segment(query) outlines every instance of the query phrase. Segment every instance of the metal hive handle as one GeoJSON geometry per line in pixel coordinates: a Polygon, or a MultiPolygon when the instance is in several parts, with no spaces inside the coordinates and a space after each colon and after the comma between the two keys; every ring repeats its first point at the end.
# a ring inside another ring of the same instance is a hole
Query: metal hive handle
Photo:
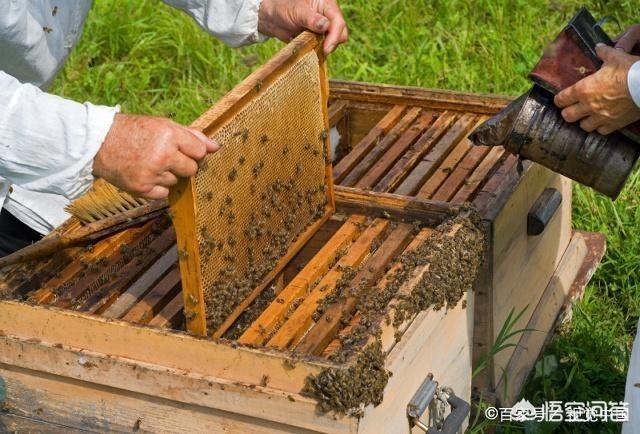
{"type": "Polygon", "coordinates": [[[433,374],[429,373],[423,382],[407,405],[407,413],[411,426],[416,426],[428,434],[456,434],[460,429],[470,411],[470,404],[457,396],[452,391],[448,394],[447,401],[453,410],[451,412],[443,422],[441,429],[434,426],[430,427],[421,421],[421,417],[432,402],[436,394],[438,387],[438,382],[433,380],[433,374]]]}

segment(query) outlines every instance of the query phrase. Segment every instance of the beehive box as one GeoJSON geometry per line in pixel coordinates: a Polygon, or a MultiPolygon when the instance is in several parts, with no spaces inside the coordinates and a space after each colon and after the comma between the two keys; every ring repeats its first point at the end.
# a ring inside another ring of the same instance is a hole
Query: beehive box
{"type": "MultiPolygon", "coordinates": [[[[311,432],[410,432],[407,405],[424,380],[432,377],[467,402],[471,396],[471,373],[513,307],[532,306],[521,322],[540,331],[517,336],[521,347],[492,361],[484,376],[475,377],[476,387],[491,391],[500,385],[500,365],[523,379],[534,361],[563,303],[580,294],[604,248],[600,237],[570,230],[570,183],[536,165],[525,164],[519,174],[516,160],[499,150],[472,149],[465,138],[474,124],[506,104],[503,98],[354,83],[332,83],[329,116],[335,153],[336,215],[327,220],[219,340],[186,334],[175,235],[166,217],[120,232],[94,245],[67,250],[46,260],[4,271],[0,290],[6,299],[0,303],[0,372],[3,407],[0,419],[8,428],[44,421],[53,430],[178,432],[192,431],[311,432]],[[562,193],[562,203],[540,235],[527,235],[527,213],[548,186],[562,193]],[[479,227],[485,241],[484,261],[472,293],[470,289],[477,250],[463,248],[460,227],[479,227]],[[401,285],[393,284],[396,270],[407,262],[415,264],[401,285]],[[407,255],[424,240],[431,254],[407,255]],[[357,387],[362,365],[368,368],[366,388],[357,387]],[[445,276],[446,290],[432,283],[445,276]],[[343,407],[350,415],[325,410],[343,407]]],[[[522,383],[509,378],[510,395],[515,394],[522,383]]]]}
{"type": "Polygon", "coordinates": [[[605,242],[603,235],[573,231],[571,221],[571,181],[536,164],[520,161],[501,147],[473,146],[466,136],[480,123],[507,104],[506,98],[392,86],[334,82],[332,87],[331,124],[336,126],[333,137],[340,137],[336,153],[341,158],[334,166],[334,176],[339,198],[358,192],[385,193],[452,206],[467,204],[481,214],[489,246],[476,291],[473,345],[474,368],[486,361],[489,367],[474,378],[474,389],[507,405],[513,404],[553,327],[559,312],[564,311],[578,298],[604,254],[605,242]],[[536,331],[518,334],[507,342],[518,344],[486,360],[486,356],[511,313],[516,316],[525,311],[513,325],[512,330],[525,328],[536,331]]]}

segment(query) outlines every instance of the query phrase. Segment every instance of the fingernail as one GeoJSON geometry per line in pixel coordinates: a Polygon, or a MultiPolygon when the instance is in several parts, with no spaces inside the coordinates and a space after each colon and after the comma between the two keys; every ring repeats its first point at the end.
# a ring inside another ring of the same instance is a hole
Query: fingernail
{"type": "Polygon", "coordinates": [[[330,53],[333,52],[335,48],[335,44],[332,44],[328,46],[326,51],[328,52],[326,53],[330,53]]]}
{"type": "Polygon", "coordinates": [[[601,47],[603,47],[607,45],[601,42],[600,42],[596,44],[596,48],[601,47]]]}
{"type": "Polygon", "coordinates": [[[329,23],[328,19],[323,17],[324,18],[319,19],[316,24],[318,30],[321,31],[325,31],[329,24],[329,23]]]}

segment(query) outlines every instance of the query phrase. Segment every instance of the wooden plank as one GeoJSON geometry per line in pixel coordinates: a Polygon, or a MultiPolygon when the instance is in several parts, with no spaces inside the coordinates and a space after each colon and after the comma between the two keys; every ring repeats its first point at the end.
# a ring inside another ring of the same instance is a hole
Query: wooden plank
{"type": "Polygon", "coordinates": [[[85,434],[90,432],[83,429],[78,429],[63,425],[53,423],[28,417],[15,415],[5,412],[0,412],[0,429],[3,432],[15,434],[28,433],[51,434],[57,433],[74,434],[85,434]]]}
{"type": "MultiPolygon", "coordinates": [[[[451,150],[449,154],[431,176],[420,189],[417,193],[416,196],[424,198],[431,198],[436,191],[445,181],[455,169],[468,152],[472,149],[473,145],[470,140],[465,137],[461,139],[459,143],[451,150]]],[[[475,125],[478,125],[484,121],[484,116],[476,120],[475,125]]]]}
{"type": "MultiPolygon", "coordinates": [[[[429,228],[425,228],[420,231],[406,247],[403,253],[408,253],[414,251],[433,233],[433,229],[429,228]]],[[[402,266],[400,262],[395,262],[376,285],[375,291],[384,291],[388,283],[392,280],[394,275],[402,266]]],[[[390,323],[385,322],[382,326],[383,331],[381,335],[383,343],[383,348],[385,348],[386,335],[392,336],[395,342],[395,327],[390,323]]],[[[338,350],[341,345],[339,339],[334,339],[327,347],[323,353],[324,356],[327,357],[338,350]]],[[[349,334],[349,329],[357,326],[359,322],[359,314],[356,313],[345,329],[341,330],[340,334],[344,333],[349,334]]],[[[402,286],[398,291],[397,295],[405,294],[412,289],[412,283],[409,283],[402,286]]],[[[389,351],[394,344],[390,342],[386,344],[386,350],[389,351]]],[[[414,276],[410,282],[418,282],[414,276]]],[[[390,319],[394,312],[390,311],[390,319]]],[[[389,303],[390,306],[394,303],[389,303]]]]}
{"type": "Polygon", "coordinates": [[[209,414],[223,421],[228,430],[236,426],[237,420],[251,420],[256,426],[245,426],[250,432],[277,424],[277,428],[297,427],[296,432],[307,430],[315,432],[351,432],[358,426],[355,418],[325,416],[316,412],[316,401],[298,394],[271,388],[271,380],[267,387],[254,384],[241,383],[150,363],[143,363],[125,358],[86,351],[60,344],[55,345],[7,336],[0,336],[0,375],[7,383],[7,398],[2,409],[15,414],[58,422],[65,419],[78,423],[84,428],[97,427],[100,432],[116,430],[130,432],[137,420],[141,432],[184,432],[185,425],[177,426],[176,430],[165,431],[170,426],[161,424],[168,419],[163,416],[158,424],[154,425],[154,413],[147,408],[150,402],[158,406],[158,412],[178,413],[184,409],[197,410],[191,417],[197,425],[192,432],[201,432],[209,414]]]}
{"type": "MultiPolygon", "coordinates": [[[[493,324],[492,337],[497,336],[511,310],[519,312],[527,308],[521,319],[514,325],[514,329],[520,329],[526,326],[544,290],[556,269],[571,238],[571,181],[535,163],[522,179],[511,195],[493,223],[494,242],[490,260],[493,264],[492,286],[493,324]],[[526,217],[531,207],[546,188],[555,188],[563,195],[562,203],[542,234],[535,236],[527,236],[526,217]]],[[[499,379],[513,352],[514,348],[507,348],[494,356],[494,378],[499,379]]],[[[515,338],[509,342],[517,343],[515,338]]]]}
{"type": "Polygon", "coordinates": [[[492,115],[503,109],[513,98],[494,95],[483,95],[435,89],[427,89],[415,87],[331,80],[331,97],[352,101],[361,101],[388,104],[398,104],[423,107],[428,109],[445,110],[452,110],[492,115]]]}
{"type": "Polygon", "coordinates": [[[338,100],[329,105],[328,110],[328,114],[329,126],[333,127],[345,116],[347,105],[347,101],[338,100]]]}
{"type": "Polygon", "coordinates": [[[296,351],[308,354],[320,355],[330,342],[337,335],[343,320],[351,315],[356,307],[361,297],[367,297],[366,290],[385,272],[385,267],[409,244],[413,226],[406,224],[399,224],[376,251],[364,264],[353,279],[351,287],[354,291],[343,300],[339,300],[330,306],[304,337],[296,347],[296,351]],[[365,291],[356,292],[363,287],[365,291]]]}
{"type": "Polygon", "coordinates": [[[244,344],[262,344],[266,338],[283,321],[285,316],[295,301],[304,295],[312,284],[323,274],[327,272],[332,263],[334,263],[341,251],[348,247],[361,234],[361,227],[365,221],[365,216],[353,215],[344,224],[313,258],[279,294],[277,300],[269,305],[265,310],[251,325],[237,341],[244,344]]]}
{"type": "Polygon", "coordinates": [[[416,195],[418,197],[426,199],[430,199],[435,192],[444,182],[447,178],[454,170],[457,165],[461,161],[472,146],[471,142],[466,139],[464,139],[454,148],[442,163],[420,188],[416,195]]]}
{"type": "Polygon", "coordinates": [[[496,171],[491,176],[477,194],[472,202],[475,208],[486,218],[490,220],[494,220],[499,212],[502,210],[503,206],[494,206],[497,199],[503,205],[526,173],[524,171],[522,175],[517,175],[517,168],[518,158],[512,154],[508,154],[503,160],[496,171]]]}
{"type": "Polygon", "coordinates": [[[417,108],[410,108],[406,114],[402,118],[387,134],[372,147],[369,151],[343,179],[340,184],[346,186],[354,186],[378,160],[401,136],[413,123],[421,113],[423,109],[417,108]]]}
{"type": "Polygon", "coordinates": [[[101,314],[104,318],[120,318],[140,300],[152,286],[156,282],[173,266],[177,264],[177,249],[175,244],[169,248],[159,260],[145,271],[112,305],[101,314]]]}
{"type": "MultiPolygon", "coordinates": [[[[467,308],[461,303],[451,309],[432,310],[421,312],[406,331],[402,339],[388,355],[386,365],[392,374],[385,389],[382,403],[376,408],[366,407],[359,429],[363,432],[383,432],[391,434],[405,434],[411,432],[420,432],[418,428],[410,429],[407,423],[406,409],[407,404],[430,373],[440,386],[450,387],[457,396],[468,402],[471,400],[471,372],[470,368],[471,356],[470,337],[472,332],[473,318],[473,293],[469,290],[465,297],[467,308]]],[[[434,421],[426,413],[422,420],[431,425],[434,421]]],[[[461,428],[461,432],[465,431],[466,421],[461,428]]]]}
{"type": "Polygon", "coordinates": [[[487,356],[495,341],[493,334],[494,327],[493,322],[493,293],[492,280],[494,265],[492,259],[492,253],[494,249],[494,238],[492,221],[482,220],[481,225],[487,244],[484,256],[474,288],[474,315],[473,338],[473,351],[472,368],[476,374],[473,379],[473,388],[486,395],[490,395],[486,398],[491,402],[496,403],[493,395],[495,382],[493,377],[494,371],[493,359],[487,356]],[[485,365],[483,369],[479,369],[481,364],[485,365]]]}
{"type": "Polygon", "coordinates": [[[256,287],[234,310],[213,334],[214,339],[222,337],[244,311],[255,299],[271,282],[285,265],[289,262],[302,247],[311,237],[330,217],[329,211],[333,209],[328,204],[327,211],[324,216],[311,225],[297,238],[289,249],[286,255],[282,257],[274,270],[267,274],[262,284],[256,287]]]}
{"type": "Polygon", "coordinates": [[[434,112],[423,112],[405,132],[400,137],[373,165],[355,185],[358,188],[372,188],[378,180],[380,180],[393,164],[397,162],[398,160],[424,131],[434,122],[434,112]]]}
{"type": "Polygon", "coordinates": [[[48,304],[54,301],[56,297],[56,289],[68,282],[72,281],[76,276],[86,269],[86,264],[96,261],[112,252],[117,246],[130,242],[140,229],[132,228],[123,231],[95,244],[91,250],[86,250],[82,252],[66,267],[58,273],[58,275],[44,283],[42,287],[35,291],[30,297],[29,301],[38,304],[48,304]]]}
{"type": "Polygon", "coordinates": [[[406,106],[394,106],[362,140],[354,147],[352,151],[336,164],[333,170],[334,182],[338,185],[358,163],[375,145],[380,139],[384,135],[398,122],[406,110],[406,106]]]}
{"type": "Polygon", "coordinates": [[[476,116],[472,115],[466,114],[459,118],[451,128],[447,132],[433,147],[425,156],[415,169],[411,173],[398,187],[394,192],[398,194],[411,196],[415,194],[420,187],[432,174],[440,165],[456,145],[464,138],[475,123],[476,116]]]}
{"type": "Polygon", "coordinates": [[[172,268],[158,283],[151,291],[122,318],[123,320],[138,323],[147,323],[172,299],[180,292],[180,271],[176,268],[172,268]]]}
{"type": "Polygon", "coordinates": [[[489,175],[499,163],[505,152],[504,147],[493,147],[470,176],[464,183],[464,184],[449,202],[453,204],[462,204],[471,200],[476,192],[487,179],[489,175]]]}
{"type": "Polygon", "coordinates": [[[377,193],[346,187],[336,186],[336,198],[338,210],[342,212],[371,215],[377,217],[391,217],[397,220],[403,220],[409,222],[417,221],[430,225],[436,225],[459,211],[459,207],[453,206],[443,202],[428,200],[389,193],[377,193]]]}
{"type": "Polygon", "coordinates": [[[452,198],[463,185],[470,174],[480,163],[487,153],[489,152],[490,148],[485,146],[472,146],[472,147],[462,160],[433,195],[431,198],[435,200],[448,201],[452,198]]]}
{"type": "Polygon", "coordinates": [[[306,331],[311,323],[313,314],[321,300],[331,293],[342,276],[345,267],[357,267],[366,259],[374,242],[384,236],[389,226],[390,221],[383,219],[376,219],[351,246],[347,252],[322,278],[319,283],[312,288],[303,301],[296,309],[282,326],[268,342],[267,346],[275,348],[285,348],[295,345],[306,331]]]}
{"type": "Polygon", "coordinates": [[[175,325],[179,318],[182,318],[183,308],[183,299],[181,293],[178,293],[148,324],[155,327],[168,328],[175,325]]]}
{"type": "Polygon", "coordinates": [[[101,260],[105,261],[104,265],[94,262],[94,267],[89,267],[84,275],[75,281],[72,286],[59,296],[57,301],[54,304],[59,307],[69,308],[81,303],[100,287],[102,282],[112,278],[125,264],[125,255],[122,246],[126,246],[128,250],[137,250],[146,243],[151,235],[152,228],[157,227],[157,223],[153,221],[149,221],[136,230],[131,232],[131,238],[123,239],[121,246],[114,246],[101,260]]]}
{"type": "Polygon", "coordinates": [[[438,118],[429,128],[393,166],[383,178],[374,186],[373,190],[378,192],[393,191],[413,170],[420,161],[442,137],[451,125],[457,118],[457,114],[450,112],[444,112],[438,118]]]}
{"type": "Polygon", "coordinates": [[[103,386],[96,386],[82,382],[67,381],[63,378],[50,375],[33,375],[27,370],[9,370],[0,365],[0,373],[6,380],[9,399],[5,400],[8,411],[65,427],[63,430],[48,431],[49,434],[57,434],[85,430],[91,433],[116,433],[135,432],[176,434],[186,432],[232,432],[273,433],[313,432],[286,424],[282,424],[213,409],[203,409],[195,405],[187,405],[151,396],[136,394],[103,386]]]}
{"type": "Polygon", "coordinates": [[[523,333],[520,337],[518,344],[497,383],[496,390],[505,406],[510,406],[515,403],[526,380],[543,348],[545,341],[553,332],[553,326],[558,315],[569,294],[572,283],[577,277],[581,266],[586,258],[588,251],[585,241],[581,234],[574,232],[573,236],[549,282],[541,296],[526,326],[530,331],[523,333]]]}
{"type": "MultiPolygon", "coordinates": [[[[307,375],[316,375],[324,368],[337,365],[317,359],[302,360],[293,367],[284,365],[289,356],[279,352],[248,348],[242,346],[234,347],[225,343],[167,330],[136,325],[132,323],[48,307],[28,305],[11,301],[0,301],[0,331],[6,335],[12,335],[36,342],[47,342],[53,345],[60,343],[84,350],[126,358],[190,372],[248,384],[260,384],[263,373],[268,372],[270,376],[269,387],[296,393],[303,389],[307,375]]],[[[0,350],[0,357],[4,357],[6,364],[19,364],[17,353],[4,353],[0,350]]]]}
{"type": "Polygon", "coordinates": [[[72,248],[70,249],[65,249],[52,257],[47,259],[42,260],[35,265],[29,272],[28,279],[23,283],[18,285],[12,292],[12,297],[18,299],[23,299],[27,297],[29,293],[40,288],[48,280],[52,277],[52,275],[68,265],[72,261],[74,256],[82,249],[78,248],[72,248]]]}
{"type": "Polygon", "coordinates": [[[345,222],[344,218],[338,218],[334,216],[319,229],[307,243],[286,266],[284,270],[284,281],[285,285],[292,281],[293,279],[325,245],[335,234],[345,222]]]}
{"type": "Polygon", "coordinates": [[[81,306],[79,310],[99,314],[111,305],[129,286],[138,276],[152,264],[156,262],[167,249],[175,244],[175,233],[173,227],[169,227],[153,241],[149,245],[145,250],[145,254],[140,256],[136,259],[131,261],[123,268],[119,271],[114,279],[107,282],[95,291],[94,295],[88,298],[86,302],[81,306]]]}

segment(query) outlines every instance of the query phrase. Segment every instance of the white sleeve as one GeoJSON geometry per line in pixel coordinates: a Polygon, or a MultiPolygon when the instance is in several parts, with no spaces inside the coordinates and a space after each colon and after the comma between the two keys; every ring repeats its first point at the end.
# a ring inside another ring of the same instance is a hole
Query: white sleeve
{"type": "Polygon", "coordinates": [[[261,0],[162,0],[167,4],[184,11],[189,15],[203,28],[231,47],[237,47],[252,43],[265,41],[267,37],[258,32],[258,13],[261,0]]]}
{"type": "Polygon", "coordinates": [[[92,169],[93,161],[113,122],[114,115],[119,111],[118,107],[95,106],[89,103],[82,104],[43,92],[38,88],[30,84],[24,84],[0,70],[0,155],[0,176],[23,189],[32,191],[59,194],[71,199],[75,198],[87,190],[93,181],[92,169]]]}
{"type": "Polygon", "coordinates": [[[640,107],[640,61],[638,61],[633,64],[628,72],[627,79],[627,83],[630,94],[636,106],[640,107]]]}

